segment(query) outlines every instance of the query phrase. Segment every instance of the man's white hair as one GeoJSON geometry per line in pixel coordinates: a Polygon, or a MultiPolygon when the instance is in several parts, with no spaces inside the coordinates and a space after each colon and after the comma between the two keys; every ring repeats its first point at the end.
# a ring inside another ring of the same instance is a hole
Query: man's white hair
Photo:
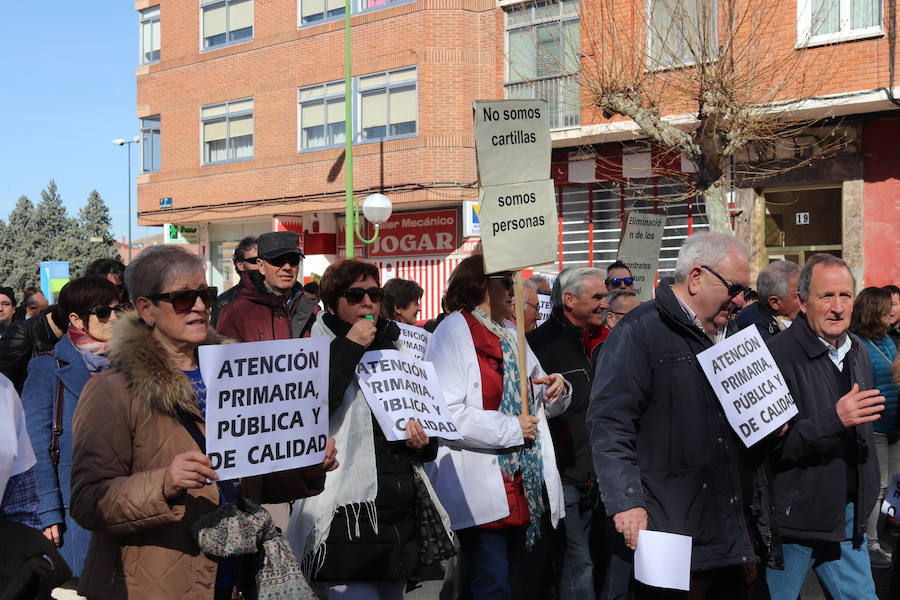
{"type": "Polygon", "coordinates": [[[523,287],[529,289],[537,290],[538,288],[538,284],[534,281],[530,279],[524,279],[523,282],[523,287]]]}
{"type": "Polygon", "coordinates": [[[689,236],[683,243],[678,255],[674,275],[675,282],[681,282],[685,280],[692,269],[699,265],[707,265],[714,268],[724,259],[731,248],[736,247],[747,257],[749,257],[749,250],[746,244],[732,235],[718,232],[703,232],[689,236]]]}
{"type": "Polygon", "coordinates": [[[584,283],[587,278],[596,278],[604,282],[606,276],[605,271],[596,268],[586,267],[579,267],[566,270],[561,272],[557,280],[559,284],[561,298],[567,293],[571,293],[576,297],[580,297],[583,291],[584,283]]]}

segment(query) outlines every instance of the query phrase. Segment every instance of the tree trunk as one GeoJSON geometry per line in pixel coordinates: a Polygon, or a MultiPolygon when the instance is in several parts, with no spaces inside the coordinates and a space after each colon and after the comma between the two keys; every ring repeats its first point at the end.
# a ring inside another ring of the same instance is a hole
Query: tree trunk
{"type": "Polygon", "coordinates": [[[727,205],[727,194],[722,181],[715,183],[704,191],[703,195],[710,231],[733,234],[730,215],[727,205]]]}

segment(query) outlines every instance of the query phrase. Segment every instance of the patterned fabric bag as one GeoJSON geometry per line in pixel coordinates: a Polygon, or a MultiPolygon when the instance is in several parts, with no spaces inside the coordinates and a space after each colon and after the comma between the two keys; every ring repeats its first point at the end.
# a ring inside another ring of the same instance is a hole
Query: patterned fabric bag
{"type": "Polygon", "coordinates": [[[418,529],[419,549],[419,565],[429,565],[457,555],[452,541],[446,530],[439,514],[431,499],[426,486],[419,474],[415,474],[414,480],[416,495],[415,507],[416,523],[418,529]]]}

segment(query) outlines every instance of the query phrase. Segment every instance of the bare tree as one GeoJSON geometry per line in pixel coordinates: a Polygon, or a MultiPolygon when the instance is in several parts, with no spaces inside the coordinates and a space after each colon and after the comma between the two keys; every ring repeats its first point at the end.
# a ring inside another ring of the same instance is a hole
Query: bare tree
{"type": "Polygon", "coordinates": [[[595,111],[593,121],[632,119],[643,141],[657,151],[683,157],[693,163],[696,173],[683,173],[679,168],[659,175],[684,180],[693,194],[703,195],[711,229],[725,231],[731,228],[725,195],[733,179],[740,178],[743,183],[801,166],[834,152],[843,143],[835,128],[805,142],[799,135],[817,122],[799,117],[802,100],[815,96],[819,81],[813,74],[827,72],[820,63],[811,69],[812,54],[795,46],[793,32],[785,28],[785,12],[792,8],[781,0],[596,0],[582,3],[580,40],[568,40],[570,48],[581,48],[580,71],[575,75],[580,83],[583,101],[595,111]],[[748,156],[773,156],[778,161],[741,162],[748,156]]]}

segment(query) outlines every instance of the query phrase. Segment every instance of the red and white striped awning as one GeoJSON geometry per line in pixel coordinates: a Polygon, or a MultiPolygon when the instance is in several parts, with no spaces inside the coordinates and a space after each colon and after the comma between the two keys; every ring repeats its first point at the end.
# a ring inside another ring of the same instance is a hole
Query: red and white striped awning
{"type": "Polygon", "coordinates": [[[372,261],[378,266],[382,285],[388,280],[394,278],[401,278],[417,282],[424,290],[420,315],[420,319],[424,320],[436,318],[441,312],[441,299],[446,289],[449,277],[453,270],[464,257],[447,257],[438,259],[385,259],[372,261]]]}

